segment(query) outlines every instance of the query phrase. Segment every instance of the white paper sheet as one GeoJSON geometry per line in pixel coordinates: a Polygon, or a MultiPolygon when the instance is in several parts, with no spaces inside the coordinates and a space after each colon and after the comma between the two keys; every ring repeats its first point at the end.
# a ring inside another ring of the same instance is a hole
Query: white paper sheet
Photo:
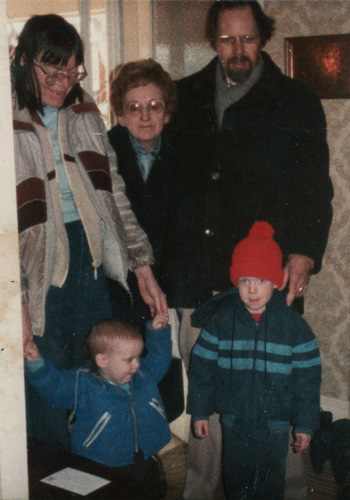
{"type": "Polygon", "coordinates": [[[42,482],[65,489],[66,490],[85,496],[94,491],[111,482],[110,481],[91,474],[70,468],[66,468],[41,480],[42,482]]]}

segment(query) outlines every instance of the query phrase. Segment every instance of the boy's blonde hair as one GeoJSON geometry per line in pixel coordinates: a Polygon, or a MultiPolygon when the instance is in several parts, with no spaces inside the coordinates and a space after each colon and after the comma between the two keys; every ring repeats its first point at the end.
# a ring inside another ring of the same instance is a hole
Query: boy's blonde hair
{"type": "Polygon", "coordinates": [[[142,335],[128,322],[123,320],[110,319],[106,319],[100,321],[93,326],[85,340],[84,351],[87,359],[95,363],[96,355],[102,353],[104,353],[114,346],[116,341],[129,340],[139,340],[143,341],[142,335]]]}

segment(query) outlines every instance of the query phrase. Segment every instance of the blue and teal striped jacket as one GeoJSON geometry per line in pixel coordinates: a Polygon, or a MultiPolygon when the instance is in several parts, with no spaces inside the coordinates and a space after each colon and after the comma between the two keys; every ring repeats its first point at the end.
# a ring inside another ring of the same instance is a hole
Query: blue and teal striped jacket
{"type": "Polygon", "coordinates": [[[318,427],[320,403],[321,364],[317,341],[311,329],[299,313],[286,305],[284,292],[275,291],[257,325],[239,297],[237,288],[218,295],[200,307],[192,316],[192,325],[203,329],[192,353],[189,374],[189,390],[187,412],[194,417],[211,415],[214,411],[223,415],[224,422],[234,422],[238,432],[250,434],[258,429],[262,430],[282,422],[293,425],[296,431],[310,434],[318,427]]]}

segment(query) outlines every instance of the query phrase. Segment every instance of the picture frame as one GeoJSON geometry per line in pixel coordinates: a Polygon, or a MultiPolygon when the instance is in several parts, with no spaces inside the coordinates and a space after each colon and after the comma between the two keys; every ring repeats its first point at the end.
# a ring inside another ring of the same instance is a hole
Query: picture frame
{"type": "Polygon", "coordinates": [[[350,98],[350,34],[341,34],[337,35],[327,35],[300,37],[291,37],[285,38],[285,50],[286,74],[292,78],[298,80],[311,89],[322,99],[345,99],[350,98]]]}

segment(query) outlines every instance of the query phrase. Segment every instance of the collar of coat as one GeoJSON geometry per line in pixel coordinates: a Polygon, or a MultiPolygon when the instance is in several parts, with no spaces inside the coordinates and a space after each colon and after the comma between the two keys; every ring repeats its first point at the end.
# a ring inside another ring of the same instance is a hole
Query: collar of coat
{"type": "MultiPolygon", "coordinates": [[[[216,69],[218,61],[217,56],[210,61],[208,65],[198,72],[183,79],[178,82],[179,91],[188,94],[193,94],[204,103],[213,102],[215,95],[215,79],[216,69]]],[[[266,52],[262,51],[261,56],[264,62],[264,68],[262,76],[259,80],[246,95],[236,105],[244,102],[246,96],[260,101],[274,96],[277,88],[285,77],[277,66],[266,52]]]]}
{"type": "MultiPolygon", "coordinates": [[[[229,290],[215,296],[200,306],[191,316],[191,323],[192,327],[201,328],[206,328],[213,315],[217,314],[221,311],[232,310],[236,310],[236,308],[245,307],[239,297],[238,290],[235,286],[229,290]]],[[[286,292],[275,290],[268,304],[269,309],[272,307],[282,308],[286,307],[286,292]]]]}

